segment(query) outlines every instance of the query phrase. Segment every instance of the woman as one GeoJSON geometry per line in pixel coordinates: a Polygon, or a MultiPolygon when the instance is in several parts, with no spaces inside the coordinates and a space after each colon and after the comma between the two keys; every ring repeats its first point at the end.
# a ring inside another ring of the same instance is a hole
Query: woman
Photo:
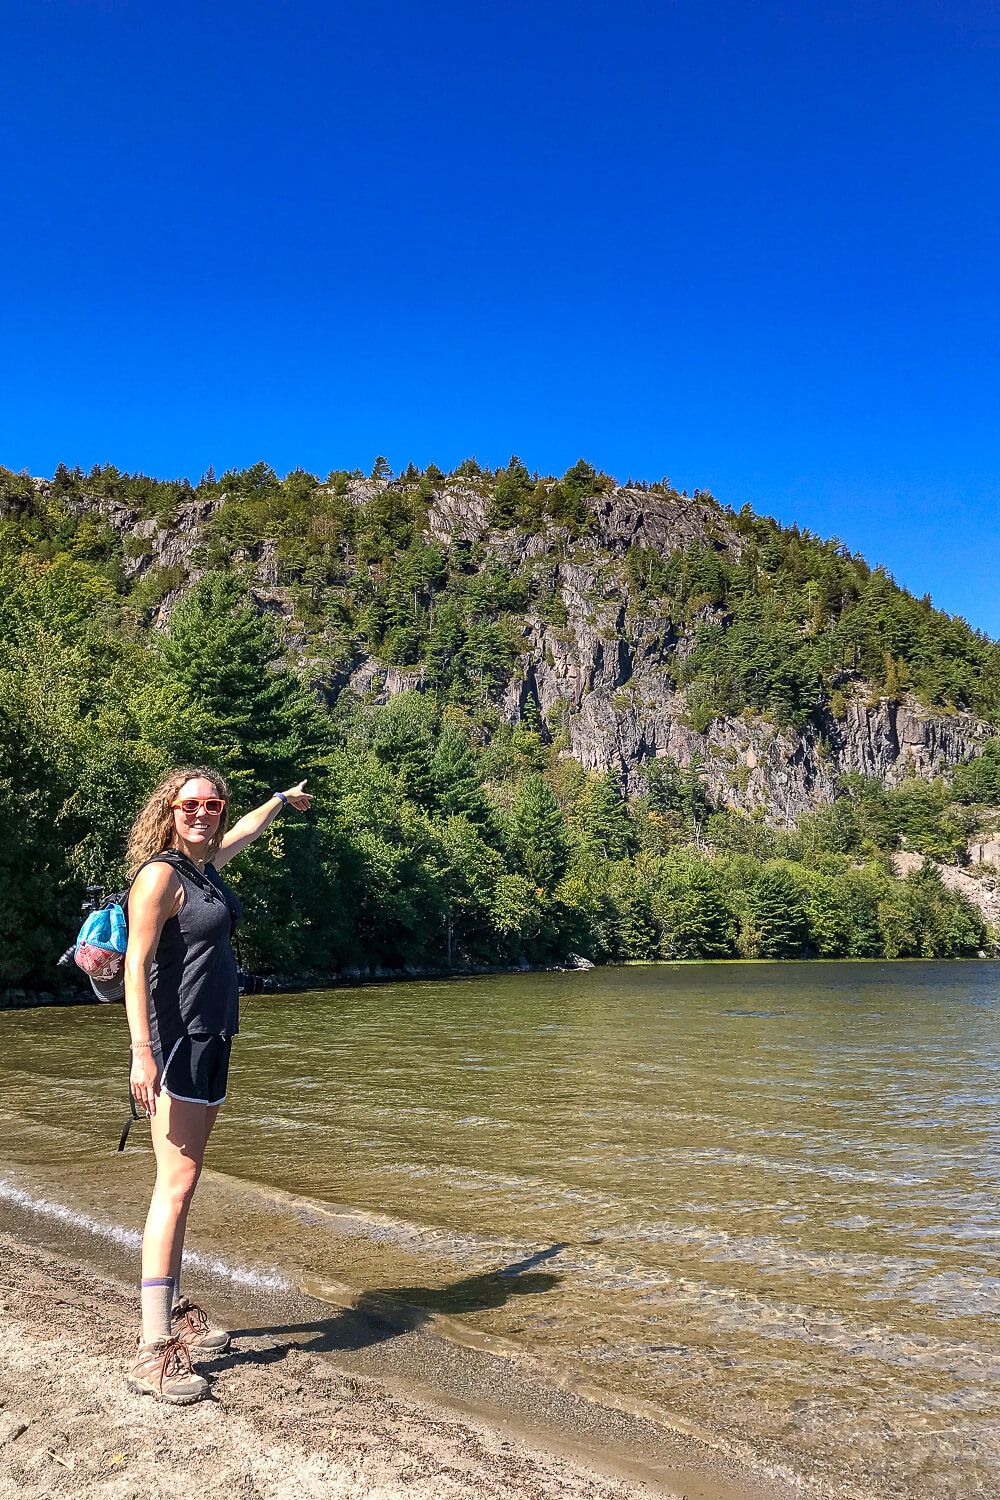
{"type": "Polygon", "coordinates": [[[136,819],[129,842],[129,934],[125,965],[125,1001],[131,1036],[131,1093],[138,1107],[149,1116],[157,1176],[142,1241],[141,1336],[128,1379],[133,1389],[182,1405],[205,1396],[209,1384],[193,1370],[192,1356],[214,1356],[229,1345],[229,1334],[212,1326],[201,1308],[179,1295],[185,1225],[209,1137],[225,1095],[232,1038],[239,1028],[237,967],[231,935],[241,913],[238,900],[217,872],[261,834],[287,802],[304,811],[312,804],[302,782],[285,792],[279,792],[228,828],[228,789],[220,775],[201,769],[179,769],[161,781],[136,819]]]}

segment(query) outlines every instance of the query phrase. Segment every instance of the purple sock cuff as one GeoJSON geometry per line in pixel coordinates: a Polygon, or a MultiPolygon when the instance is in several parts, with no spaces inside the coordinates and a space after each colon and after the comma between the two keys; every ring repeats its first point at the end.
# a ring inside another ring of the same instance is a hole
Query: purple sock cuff
{"type": "Polygon", "coordinates": [[[173,1285],[172,1278],[168,1278],[152,1279],[144,1279],[140,1282],[142,1288],[173,1285]]]}

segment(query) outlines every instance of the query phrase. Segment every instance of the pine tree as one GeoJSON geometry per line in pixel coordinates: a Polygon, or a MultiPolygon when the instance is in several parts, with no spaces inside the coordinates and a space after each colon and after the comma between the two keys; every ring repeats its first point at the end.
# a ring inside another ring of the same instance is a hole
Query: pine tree
{"type": "Polygon", "coordinates": [[[846,883],[832,876],[816,875],[806,903],[811,945],[820,957],[838,957],[846,955],[850,950],[851,937],[846,899],[848,893],[846,883]]]}
{"type": "Polygon", "coordinates": [[[682,769],[671,756],[658,757],[649,764],[646,772],[647,788],[646,798],[649,811],[661,817],[672,815],[680,819],[682,826],[700,848],[702,828],[711,809],[703,784],[703,769],[700,756],[696,754],[688,768],[682,769]]]}
{"type": "Polygon", "coordinates": [[[580,811],[580,825],[584,846],[589,852],[601,858],[613,860],[623,859],[635,849],[634,830],[618,776],[610,771],[598,777],[580,811]]]}
{"type": "Polygon", "coordinates": [[[790,874],[780,867],[765,870],[748,894],[747,903],[750,915],[758,936],[758,955],[763,958],[798,958],[804,955],[809,936],[809,928],[801,890],[790,874]]]}
{"type": "Polygon", "coordinates": [[[532,489],[531,477],[521,460],[516,455],[511,458],[506,469],[500,472],[496,479],[487,512],[489,524],[499,529],[506,529],[516,525],[522,516],[524,506],[532,489]]]}
{"type": "Polygon", "coordinates": [[[657,905],[657,913],[663,924],[661,947],[663,956],[671,958],[721,958],[733,955],[734,919],[721,891],[714,888],[710,869],[675,890],[666,894],[657,905]]]}
{"type": "Polygon", "coordinates": [[[614,906],[613,929],[618,956],[625,959],[646,959],[655,955],[658,935],[652,909],[650,892],[645,882],[637,879],[634,865],[622,863],[615,871],[615,877],[611,883],[611,894],[614,906]]]}
{"type": "Polygon", "coordinates": [[[1,673],[0,682],[6,690],[0,708],[0,882],[11,897],[0,904],[0,984],[18,984],[26,976],[50,974],[57,955],[72,937],[78,909],[68,889],[72,877],[65,852],[52,838],[52,833],[69,791],[42,747],[36,743],[1,673]]]}
{"type": "Polygon", "coordinates": [[[318,706],[294,674],[276,664],[282,652],[273,623],[250,607],[240,582],[230,574],[215,574],[204,577],[176,607],[160,649],[165,675],[187,693],[194,731],[183,753],[204,760],[231,780],[241,799],[303,777],[326,737],[318,706]]]}
{"type": "Polygon", "coordinates": [[[540,774],[534,773],[525,778],[519,788],[509,819],[508,835],[512,853],[523,871],[539,887],[549,892],[555,887],[565,870],[568,856],[568,843],[564,818],[554,794],[540,774]]]}
{"type": "Polygon", "coordinates": [[[444,689],[454,683],[466,638],[466,634],[461,615],[455,603],[447,598],[436,608],[429,631],[425,655],[425,661],[429,680],[432,685],[444,689]]]}
{"type": "Polygon", "coordinates": [[[462,731],[455,726],[447,726],[443,730],[430,758],[430,768],[437,810],[445,816],[462,815],[474,824],[485,825],[489,819],[489,810],[481,783],[475,755],[462,731]]]}
{"type": "Polygon", "coordinates": [[[981,754],[969,763],[956,769],[952,784],[952,795],[961,803],[981,803],[995,806],[1000,804],[1000,739],[992,738],[984,743],[981,754]]]}
{"type": "Polygon", "coordinates": [[[582,458],[566,471],[560,482],[566,493],[574,499],[582,499],[595,493],[600,487],[595,469],[589,462],[582,458]]]}
{"type": "Polygon", "coordinates": [[[435,791],[431,768],[436,724],[436,708],[432,699],[412,690],[396,694],[382,709],[377,711],[370,720],[370,744],[378,758],[392,773],[400,793],[427,809],[434,808],[435,791]]]}
{"type": "Polygon", "coordinates": [[[533,692],[529,692],[526,696],[520,712],[520,721],[528,730],[537,734],[541,734],[542,721],[537,698],[533,692]]]}

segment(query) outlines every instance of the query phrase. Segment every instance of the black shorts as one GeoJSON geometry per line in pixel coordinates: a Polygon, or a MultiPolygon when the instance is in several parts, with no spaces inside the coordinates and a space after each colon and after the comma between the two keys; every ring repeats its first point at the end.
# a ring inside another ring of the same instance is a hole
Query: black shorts
{"type": "Polygon", "coordinates": [[[158,1053],[154,1053],[160,1075],[160,1089],[172,1099],[212,1106],[220,1105],[226,1097],[232,1038],[218,1035],[185,1035],[173,1045],[165,1059],[158,1053]]]}

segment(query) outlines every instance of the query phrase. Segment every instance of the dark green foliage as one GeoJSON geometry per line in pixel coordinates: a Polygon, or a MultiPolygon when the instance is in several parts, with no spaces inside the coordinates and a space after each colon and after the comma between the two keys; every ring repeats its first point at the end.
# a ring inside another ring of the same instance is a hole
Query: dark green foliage
{"type": "Polygon", "coordinates": [[[636,546],[626,555],[625,574],[634,606],[667,608],[680,621],[698,624],[697,648],[685,661],[681,681],[693,694],[695,728],[704,728],[714,715],[738,713],[748,704],[781,722],[797,725],[821,715],[831,700],[837,680],[866,679],[892,700],[911,689],[931,704],[953,705],[996,719],[1000,714],[1000,657],[995,643],[898,588],[883,569],[870,570],[862,558],[851,556],[838,541],[824,541],[795,527],[784,529],[746,509],[730,519],[749,541],[739,562],[709,543],[693,544],[665,558],[636,546]]]}
{"type": "Polygon", "coordinates": [[[635,840],[633,828],[619,778],[614,773],[608,773],[596,779],[578,814],[578,825],[583,846],[587,853],[601,859],[620,860],[634,852],[635,840]]]}
{"type": "Polygon", "coordinates": [[[951,788],[952,796],[960,803],[1000,806],[1000,739],[992,738],[986,742],[980,755],[968,764],[958,767],[953,776],[951,788]]]}
{"type": "Polygon", "coordinates": [[[561,486],[569,501],[578,502],[596,494],[603,486],[593,466],[581,457],[562,477],[561,486]]]}
{"type": "Polygon", "coordinates": [[[940,782],[929,783],[914,777],[903,782],[888,794],[889,813],[893,827],[903,847],[913,849],[933,859],[954,863],[963,858],[971,825],[969,819],[952,805],[949,790],[940,782]]]}
{"type": "Polygon", "coordinates": [[[948,789],[942,782],[927,782],[915,777],[908,778],[895,788],[885,789],[879,783],[854,776],[845,777],[846,796],[837,806],[846,848],[892,850],[902,847],[942,861],[953,862],[962,860],[972,823],[967,814],[955,804],[948,789]]]}
{"type": "Polygon", "coordinates": [[[446,816],[462,816],[474,825],[483,825],[489,820],[489,809],[482,786],[477,759],[464,733],[459,728],[446,726],[442,730],[430,759],[430,773],[436,810],[446,816]]]}
{"type": "Polygon", "coordinates": [[[509,680],[521,643],[510,623],[506,621],[495,622],[487,618],[469,620],[464,640],[457,662],[466,697],[473,703],[484,704],[496,696],[509,680]]]}
{"type": "MultiPolygon", "coordinates": [[[[327,782],[334,802],[320,814],[325,841],[338,847],[339,880],[328,896],[341,904],[352,930],[343,947],[332,951],[333,961],[372,964],[421,963],[440,957],[444,917],[444,894],[435,884],[433,867],[426,857],[433,847],[433,833],[416,804],[400,796],[398,782],[389,769],[359,747],[353,753],[334,756],[327,782]]],[[[320,965],[331,960],[319,952],[320,965]]]]}
{"type": "Polygon", "coordinates": [[[552,790],[539,773],[531,773],[523,779],[512,808],[508,824],[508,845],[520,871],[544,891],[553,891],[565,869],[568,857],[568,841],[564,818],[552,790]]]}
{"type": "Polygon", "coordinates": [[[432,687],[445,691],[461,682],[464,649],[467,637],[461,610],[455,601],[446,598],[436,609],[434,618],[429,627],[424,656],[429,681],[432,687]]]}
{"type": "Polygon", "coordinates": [[[46,974],[68,939],[78,908],[69,889],[72,875],[66,851],[57,845],[52,834],[68,791],[64,777],[58,777],[33,740],[29,727],[11,713],[9,701],[0,703],[0,881],[6,897],[0,905],[0,984],[14,984],[46,974]]]}
{"type": "Polygon", "coordinates": [[[699,627],[696,646],[684,663],[680,675],[681,684],[706,683],[713,713],[736,714],[747,704],[771,716],[778,723],[802,727],[809,716],[819,708],[822,698],[820,673],[813,649],[803,641],[795,622],[786,618],[777,604],[747,598],[729,625],[713,620],[699,627]]]}
{"type": "Polygon", "coordinates": [[[819,957],[841,957],[862,958],[878,956],[882,950],[882,935],[879,927],[877,906],[870,883],[853,871],[831,874],[816,871],[810,875],[805,907],[811,948],[819,957]]]}
{"type": "Polygon", "coordinates": [[[505,470],[500,471],[495,480],[487,517],[492,526],[502,529],[506,529],[522,523],[528,518],[528,505],[534,486],[533,482],[526,468],[519,458],[513,456],[505,470]]]}
{"type": "Polygon", "coordinates": [[[394,488],[386,488],[359,508],[356,521],[356,544],[360,559],[367,564],[384,564],[409,548],[416,535],[418,520],[422,513],[420,501],[415,502],[408,493],[394,488]]]}
{"type": "Polygon", "coordinates": [[[394,696],[382,710],[368,709],[355,725],[355,735],[359,742],[367,746],[392,779],[398,795],[430,810],[436,805],[437,791],[432,763],[437,727],[437,711],[433,700],[416,692],[404,692],[394,696]]]}
{"type": "Polygon", "coordinates": [[[766,869],[749,891],[746,904],[749,929],[747,949],[759,957],[773,959],[804,957],[810,933],[802,889],[790,871],[777,864],[766,869]]]}
{"type": "Polygon", "coordinates": [[[711,867],[698,862],[681,861],[666,863],[654,897],[653,909],[660,927],[659,952],[666,958],[722,958],[734,956],[736,923],[733,911],[727,901],[725,891],[711,867]]]}
{"type": "Polygon", "coordinates": [[[981,915],[961,896],[947,890],[939,872],[927,862],[906,879],[886,889],[879,906],[879,915],[883,951],[887,957],[941,958],[979,950],[987,940],[981,915]]]}
{"type": "Polygon", "coordinates": [[[711,808],[704,786],[702,761],[696,756],[687,768],[681,769],[672,757],[664,756],[647,763],[645,805],[647,813],[677,829],[681,836],[700,845],[701,835],[711,808]]]}
{"type": "Polygon", "coordinates": [[[18,474],[0,466],[0,514],[20,515],[29,512],[33,507],[36,495],[36,490],[27,472],[18,474]]]}
{"type": "Polygon", "coordinates": [[[483,956],[495,951],[498,934],[493,905],[494,896],[498,883],[505,875],[503,857],[484,838],[481,829],[461,815],[451,815],[434,828],[435,841],[424,860],[430,869],[441,906],[443,932],[429,954],[449,964],[457,957],[483,956]]]}
{"type": "Polygon", "coordinates": [[[461,462],[453,472],[453,477],[460,479],[477,479],[482,476],[483,470],[473,455],[461,462]]]}

